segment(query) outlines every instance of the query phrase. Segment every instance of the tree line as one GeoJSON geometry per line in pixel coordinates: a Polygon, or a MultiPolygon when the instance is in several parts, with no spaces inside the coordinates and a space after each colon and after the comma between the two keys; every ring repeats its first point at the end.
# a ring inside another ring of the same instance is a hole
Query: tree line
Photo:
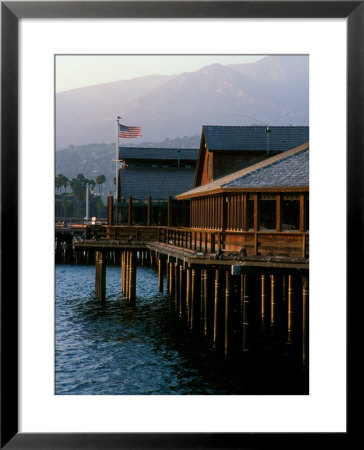
{"type": "Polygon", "coordinates": [[[106,216],[106,211],[105,206],[102,200],[102,185],[106,182],[106,177],[102,174],[98,175],[95,180],[87,178],[82,173],[76,174],[78,175],[70,180],[70,179],[61,173],[58,173],[55,178],[56,200],[56,210],[55,212],[56,218],[84,218],[86,213],[86,189],[88,185],[89,191],[89,216],[103,217],[106,216]],[[95,187],[97,185],[98,194],[95,192],[95,187]],[[70,188],[71,192],[67,189],[70,188]]]}

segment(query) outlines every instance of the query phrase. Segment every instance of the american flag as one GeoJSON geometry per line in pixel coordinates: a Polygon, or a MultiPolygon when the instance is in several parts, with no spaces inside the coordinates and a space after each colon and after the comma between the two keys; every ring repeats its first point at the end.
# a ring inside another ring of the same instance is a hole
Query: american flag
{"type": "Polygon", "coordinates": [[[120,138],[137,138],[142,136],[140,127],[127,126],[120,124],[119,125],[119,134],[120,138]]]}

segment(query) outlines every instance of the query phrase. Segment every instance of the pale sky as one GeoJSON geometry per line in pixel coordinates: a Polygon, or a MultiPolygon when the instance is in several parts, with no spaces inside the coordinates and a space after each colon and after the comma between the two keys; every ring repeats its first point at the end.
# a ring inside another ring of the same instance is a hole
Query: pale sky
{"type": "Polygon", "coordinates": [[[56,92],[60,92],[86,86],[90,86],[109,82],[129,79],[149,75],[168,75],[194,71],[208,65],[216,63],[223,64],[238,64],[252,62],[256,61],[264,56],[248,55],[56,55],[55,62],[56,84],[56,92]]]}

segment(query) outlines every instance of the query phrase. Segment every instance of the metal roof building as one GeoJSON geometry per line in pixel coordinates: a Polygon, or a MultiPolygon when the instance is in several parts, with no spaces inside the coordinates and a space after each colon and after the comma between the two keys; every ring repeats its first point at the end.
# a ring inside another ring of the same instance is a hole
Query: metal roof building
{"type": "Polygon", "coordinates": [[[154,199],[166,199],[170,196],[174,197],[179,193],[192,188],[194,183],[195,170],[198,154],[198,149],[155,148],[129,147],[119,147],[119,158],[124,160],[127,166],[126,169],[120,169],[121,195],[124,198],[132,197],[138,199],[146,199],[149,195],[154,199]]]}
{"type": "Polygon", "coordinates": [[[249,166],[272,156],[296,147],[309,141],[309,127],[303,126],[274,126],[270,127],[262,126],[208,126],[204,125],[202,131],[199,154],[197,165],[194,185],[196,187],[210,182],[235,171],[249,166]]]}

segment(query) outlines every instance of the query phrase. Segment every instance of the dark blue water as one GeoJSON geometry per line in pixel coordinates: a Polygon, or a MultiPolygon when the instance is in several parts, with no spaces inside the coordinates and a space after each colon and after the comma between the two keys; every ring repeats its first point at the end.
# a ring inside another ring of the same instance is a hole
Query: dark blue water
{"type": "Polygon", "coordinates": [[[136,306],[131,307],[121,293],[120,267],[107,267],[107,281],[106,304],[102,306],[93,292],[95,270],[94,266],[56,265],[56,377],[55,394],[144,395],[159,394],[210,394],[303,393],[307,389],[305,377],[300,371],[293,373],[284,366],[277,372],[277,362],[262,366],[258,359],[231,363],[215,352],[203,338],[189,331],[174,310],[173,299],[165,293],[158,293],[158,279],[156,271],[149,267],[137,267],[137,277],[136,306]]]}

